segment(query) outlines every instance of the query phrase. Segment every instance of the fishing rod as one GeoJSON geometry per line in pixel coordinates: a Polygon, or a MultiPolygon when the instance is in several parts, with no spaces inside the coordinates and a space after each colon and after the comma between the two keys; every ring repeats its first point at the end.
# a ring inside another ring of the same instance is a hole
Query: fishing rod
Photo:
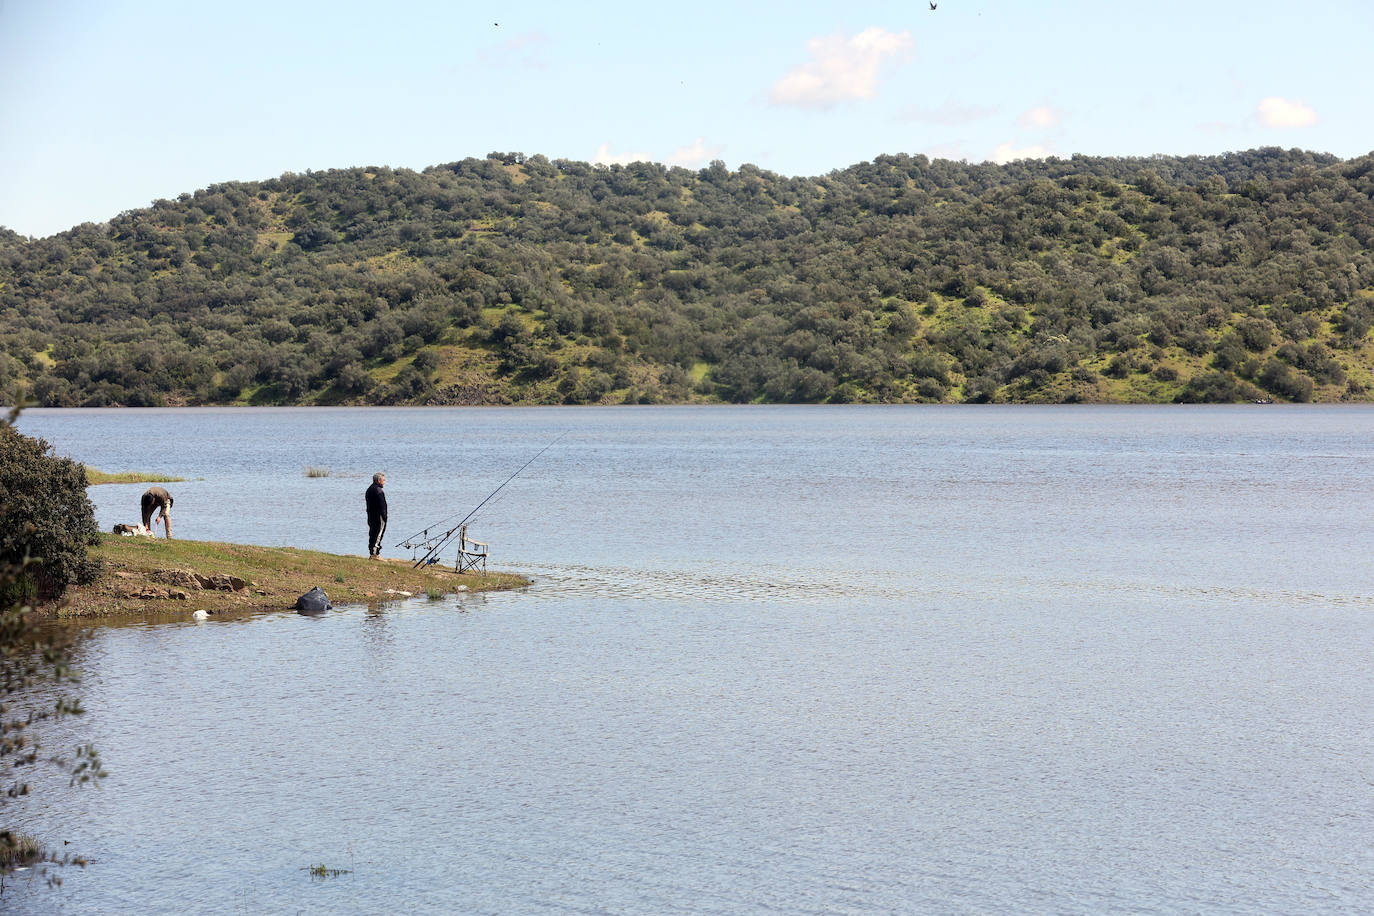
{"type": "Polygon", "coordinates": [[[429,536],[428,531],[448,519],[442,520],[410,536],[398,545],[410,549],[425,548],[425,553],[413,563],[413,568],[434,563],[437,559],[438,554],[460,529],[495,496],[545,452],[567,435],[566,431],[549,443],[506,479],[455,525],[441,534],[429,536]]]}
{"type": "MultiPolygon", "coordinates": [[[[566,431],[557,437],[508,478],[470,512],[464,521],[470,520],[483,505],[542,454],[567,435],[566,431]]],[[[427,538],[421,538],[417,543],[416,539],[422,535],[427,535],[428,531],[456,516],[455,513],[409,536],[404,540],[393,545],[405,547],[417,546],[426,542],[427,538]]]]}

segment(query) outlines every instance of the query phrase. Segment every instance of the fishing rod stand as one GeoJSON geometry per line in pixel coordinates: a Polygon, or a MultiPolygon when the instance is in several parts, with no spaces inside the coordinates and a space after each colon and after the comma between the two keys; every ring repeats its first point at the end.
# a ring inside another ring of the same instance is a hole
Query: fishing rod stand
{"type": "Polygon", "coordinates": [[[458,540],[459,547],[454,570],[459,573],[480,571],[485,573],[489,547],[488,543],[475,541],[467,537],[467,525],[460,526],[458,540]]]}
{"type": "Polygon", "coordinates": [[[467,524],[461,524],[442,533],[431,536],[428,528],[421,532],[420,536],[405,540],[400,546],[412,551],[412,568],[434,565],[440,562],[440,552],[457,534],[458,550],[454,568],[457,573],[481,571],[485,573],[489,547],[488,543],[476,541],[467,537],[467,524]]]}

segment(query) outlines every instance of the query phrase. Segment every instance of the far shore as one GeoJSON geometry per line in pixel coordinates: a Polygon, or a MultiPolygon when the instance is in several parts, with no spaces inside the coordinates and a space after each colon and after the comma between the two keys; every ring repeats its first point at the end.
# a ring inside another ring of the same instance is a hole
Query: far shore
{"type": "Polygon", "coordinates": [[[50,618],[85,618],[140,615],[190,617],[200,610],[212,615],[259,610],[291,610],[299,596],[317,586],[325,591],[334,607],[351,603],[372,605],[416,595],[438,598],[452,593],[509,590],[530,585],[529,580],[511,573],[462,573],[437,565],[414,569],[409,561],[394,559],[370,560],[361,556],[345,556],[288,547],[269,547],[200,541],[102,534],[100,543],[89,550],[92,557],[103,561],[102,574],[91,584],[71,586],[61,601],[38,605],[39,613],[50,618]]]}

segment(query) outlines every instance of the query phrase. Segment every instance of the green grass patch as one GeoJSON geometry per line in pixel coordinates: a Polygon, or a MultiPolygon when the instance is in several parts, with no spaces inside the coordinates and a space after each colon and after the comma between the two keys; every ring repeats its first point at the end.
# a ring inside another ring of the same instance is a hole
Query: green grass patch
{"type": "Polygon", "coordinates": [[[87,486],[92,486],[106,484],[183,482],[187,478],[160,474],[140,472],[122,472],[112,473],[103,471],[87,466],[86,470],[87,486]]]}

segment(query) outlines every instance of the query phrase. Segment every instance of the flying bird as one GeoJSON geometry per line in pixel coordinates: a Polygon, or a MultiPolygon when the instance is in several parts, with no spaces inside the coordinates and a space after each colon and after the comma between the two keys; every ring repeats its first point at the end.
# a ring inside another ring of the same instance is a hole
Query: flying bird
{"type": "Polygon", "coordinates": [[[932,11],[936,10],[938,4],[934,2],[929,2],[929,9],[932,11]]]}

